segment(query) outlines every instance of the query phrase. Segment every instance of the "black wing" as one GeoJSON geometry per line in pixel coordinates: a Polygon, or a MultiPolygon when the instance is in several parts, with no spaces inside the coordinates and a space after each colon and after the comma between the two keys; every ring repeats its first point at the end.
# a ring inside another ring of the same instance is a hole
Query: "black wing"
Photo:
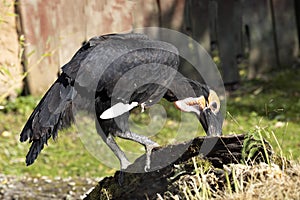
{"type": "MultiPolygon", "coordinates": [[[[87,57],[81,63],[81,67],[76,75],[75,81],[78,88],[86,88],[93,94],[104,91],[107,93],[108,98],[114,98],[118,101],[127,102],[133,99],[129,97],[135,89],[135,96],[138,92],[140,98],[142,93],[149,92],[152,88],[154,83],[164,86],[168,86],[175,75],[179,62],[177,49],[173,46],[164,42],[151,40],[144,35],[136,34],[127,34],[125,35],[111,35],[97,45],[87,57]]],[[[68,69],[64,68],[63,70],[68,74],[68,69]]],[[[145,100],[145,98],[141,98],[141,100],[145,100]]]]}

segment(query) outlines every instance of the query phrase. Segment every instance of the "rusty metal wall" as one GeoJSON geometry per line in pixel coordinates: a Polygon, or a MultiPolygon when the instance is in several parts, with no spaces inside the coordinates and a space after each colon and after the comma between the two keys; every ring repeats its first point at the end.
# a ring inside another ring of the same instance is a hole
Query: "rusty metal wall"
{"type": "Polygon", "coordinates": [[[60,67],[67,62],[81,45],[83,41],[87,40],[93,36],[117,32],[127,32],[131,30],[135,27],[162,26],[180,30],[183,18],[184,0],[166,0],[162,1],[154,0],[134,0],[130,1],[126,0],[74,0],[70,1],[58,0],[30,0],[20,0],[18,5],[21,18],[22,30],[27,42],[26,49],[26,68],[29,72],[26,80],[31,94],[42,94],[53,82],[57,77],[60,67]],[[171,12],[166,16],[161,15],[162,10],[165,13],[171,12]],[[174,20],[169,20],[170,16],[174,20]]]}
{"type": "Polygon", "coordinates": [[[77,0],[68,1],[60,0],[30,0],[20,0],[19,5],[21,18],[22,30],[27,42],[26,49],[26,68],[29,72],[27,77],[27,81],[31,94],[40,94],[45,92],[45,91],[57,77],[60,67],[68,61],[85,40],[97,35],[114,32],[122,32],[129,31],[132,27],[132,14],[134,10],[134,4],[132,1],[118,0],[100,0],[102,1],[92,0],[87,1],[77,0]]]}
{"type": "Polygon", "coordinates": [[[245,49],[247,49],[249,67],[248,72],[250,78],[277,66],[276,59],[280,61],[280,65],[291,65],[299,50],[295,18],[294,13],[288,12],[293,10],[294,4],[292,0],[285,1],[273,0],[276,24],[275,31],[272,22],[269,0],[258,0],[248,1],[240,0],[230,1],[225,4],[220,0],[74,0],[70,1],[60,0],[19,0],[17,3],[22,26],[21,30],[26,38],[26,57],[25,67],[28,72],[27,81],[31,94],[39,94],[44,93],[57,77],[60,67],[68,61],[85,40],[97,35],[118,32],[127,32],[137,27],[158,26],[180,31],[192,37],[210,51],[211,46],[218,47],[225,83],[237,82],[239,79],[237,59],[244,57],[245,49]],[[274,33],[278,35],[274,40],[274,33]],[[278,51],[273,47],[277,45],[278,51]]]}
{"type": "Polygon", "coordinates": [[[183,20],[184,0],[165,0],[161,1],[157,0],[92,0],[74,0],[70,1],[58,0],[20,0],[18,5],[21,18],[22,30],[27,42],[26,49],[26,68],[29,72],[26,80],[31,94],[40,94],[45,92],[45,91],[57,77],[60,67],[67,62],[81,45],[83,41],[87,40],[93,36],[117,32],[127,32],[131,30],[135,27],[160,26],[171,28],[179,31],[183,20]],[[167,14],[162,16],[162,12],[167,14]]]}

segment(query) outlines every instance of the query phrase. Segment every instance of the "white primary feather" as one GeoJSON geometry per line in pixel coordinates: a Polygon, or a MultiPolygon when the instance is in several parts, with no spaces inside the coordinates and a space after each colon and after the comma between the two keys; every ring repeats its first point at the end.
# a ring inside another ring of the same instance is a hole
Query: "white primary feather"
{"type": "Polygon", "coordinates": [[[125,104],[120,102],[114,105],[108,109],[103,112],[100,116],[101,119],[109,119],[114,118],[123,114],[129,111],[138,105],[138,102],[133,102],[129,104],[125,104]]]}

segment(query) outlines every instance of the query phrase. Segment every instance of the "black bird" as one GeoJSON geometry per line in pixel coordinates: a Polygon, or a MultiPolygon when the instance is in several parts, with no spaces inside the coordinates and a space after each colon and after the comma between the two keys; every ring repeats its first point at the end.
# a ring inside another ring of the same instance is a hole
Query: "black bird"
{"type": "Polygon", "coordinates": [[[140,106],[144,109],[157,103],[162,98],[175,103],[176,107],[183,111],[195,113],[208,135],[220,135],[222,131],[222,118],[220,110],[220,102],[216,93],[207,86],[181,76],[177,72],[179,61],[178,51],[174,46],[168,43],[149,39],[146,35],[129,33],[127,34],[112,34],[92,38],[81,47],[67,64],[62,67],[62,73],[46,93],[29,118],[20,135],[20,141],[23,142],[29,139],[31,146],[26,158],[26,164],[31,165],[37,157],[50,137],[56,138],[58,130],[70,126],[74,121],[74,107],[94,112],[97,131],[118,158],[122,169],[126,169],[130,163],[123,152],[115,142],[114,137],[116,136],[137,142],[145,146],[147,154],[146,169],[150,169],[150,154],[152,149],[159,145],[145,136],[136,134],[130,131],[128,123],[129,111],[136,106],[140,106]]]}

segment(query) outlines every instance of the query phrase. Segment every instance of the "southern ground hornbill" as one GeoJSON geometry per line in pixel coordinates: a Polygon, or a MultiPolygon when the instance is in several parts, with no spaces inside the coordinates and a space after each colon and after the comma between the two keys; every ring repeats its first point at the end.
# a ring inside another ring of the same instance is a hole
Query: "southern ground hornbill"
{"type": "Polygon", "coordinates": [[[177,49],[169,43],[149,39],[146,35],[130,33],[128,34],[114,34],[95,37],[84,44],[67,64],[63,66],[61,74],[44,96],[29,118],[22,131],[20,137],[21,142],[28,140],[32,143],[26,158],[26,164],[29,165],[33,163],[50,137],[56,138],[58,130],[70,126],[74,120],[75,108],[84,109],[95,113],[97,132],[118,158],[122,169],[126,169],[130,163],[123,152],[114,140],[115,136],[134,141],[145,146],[147,154],[145,170],[150,169],[150,154],[152,149],[159,145],[145,136],[136,134],[130,131],[128,123],[129,111],[136,106],[140,106],[144,109],[158,103],[162,97],[174,103],[177,108],[183,111],[195,113],[208,135],[221,135],[222,117],[220,111],[220,102],[216,93],[207,86],[181,76],[177,71],[179,63],[179,57],[177,49]]]}

